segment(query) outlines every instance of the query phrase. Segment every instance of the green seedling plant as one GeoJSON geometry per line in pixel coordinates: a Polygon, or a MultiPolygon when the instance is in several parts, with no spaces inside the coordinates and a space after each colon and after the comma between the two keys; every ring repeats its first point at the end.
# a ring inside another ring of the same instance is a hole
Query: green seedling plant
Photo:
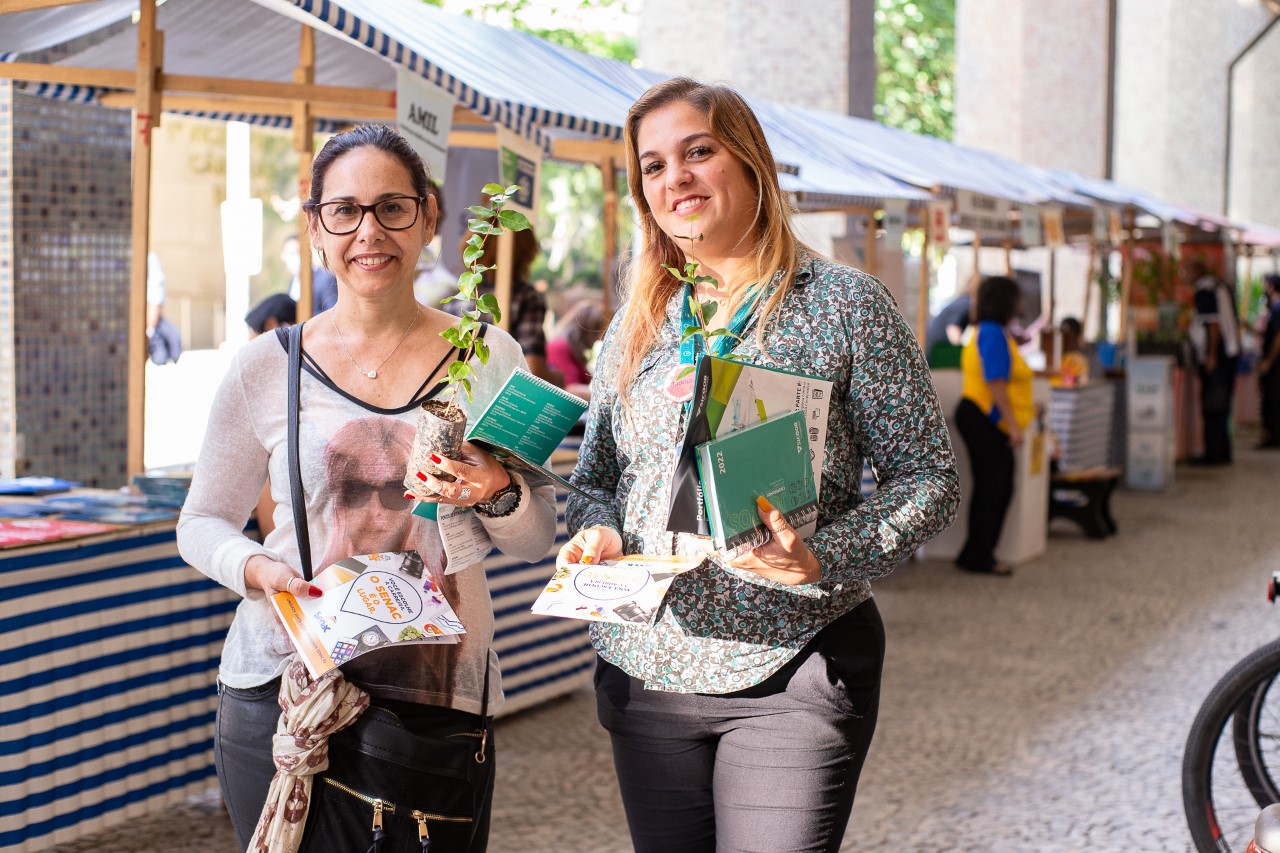
{"type": "Polygon", "coordinates": [[[467,208],[474,218],[468,219],[467,228],[470,234],[463,251],[463,262],[467,269],[458,277],[457,292],[441,300],[442,304],[454,301],[464,302],[469,307],[463,311],[458,323],[439,334],[464,355],[450,365],[445,381],[449,387],[448,408],[453,411],[458,390],[465,392],[468,402],[472,401],[472,381],[477,374],[470,362],[473,354],[482,366],[488,362],[489,348],[479,334],[484,313],[491,314],[495,322],[501,322],[501,313],[496,296],[492,293],[478,294],[485,273],[495,271],[496,265],[487,266],[480,263],[487,238],[502,234],[505,230],[522,231],[531,227],[527,217],[518,211],[504,210],[505,205],[522,189],[519,185],[503,186],[491,182],[481,189],[488,198],[488,205],[474,205],[467,208]]]}
{"type": "MultiPolygon", "coordinates": [[[[671,275],[689,287],[688,300],[691,314],[696,323],[684,327],[680,345],[697,336],[702,339],[704,351],[710,351],[710,341],[715,338],[727,336],[737,343],[743,338],[726,328],[709,329],[708,325],[719,309],[719,305],[714,299],[698,300],[696,296],[697,285],[702,284],[719,285],[715,277],[697,274],[700,266],[692,251],[693,246],[704,238],[701,233],[693,233],[691,228],[691,233],[681,238],[690,241],[690,250],[686,253],[688,258],[682,269],[666,264],[661,265],[671,275]]],[[[695,365],[685,365],[676,376],[682,378],[696,370],[695,365]]],[[[732,352],[719,357],[732,361],[742,361],[746,357],[732,352]]],[[[685,218],[692,224],[699,217],[695,214],[685,218]]]]}

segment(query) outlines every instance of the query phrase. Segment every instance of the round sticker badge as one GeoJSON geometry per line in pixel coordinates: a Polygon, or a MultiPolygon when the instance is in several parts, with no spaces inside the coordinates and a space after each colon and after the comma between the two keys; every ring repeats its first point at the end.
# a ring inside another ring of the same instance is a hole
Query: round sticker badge
{"type": "Polygon", "coordinates": [[[664,385],[664,392],[669,399],[681,403],[689,401],[693,394],[696,371],[689,369],[690,365],[676,364],[667,375],[664,385]],[[684,376],[680,376],[681,372],[688,371],[684,376]]]}

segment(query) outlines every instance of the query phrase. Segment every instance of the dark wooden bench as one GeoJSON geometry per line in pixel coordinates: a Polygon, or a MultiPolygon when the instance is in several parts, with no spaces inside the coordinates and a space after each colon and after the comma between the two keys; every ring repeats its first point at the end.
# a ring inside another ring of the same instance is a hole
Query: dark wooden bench
{"type": "Polygon", "coordinates": [[[1110,499],[1122,473],[1118,468],[1098,467],[1068,472],[1053,471],[1050,476],[1049,519],[1066,518],[1080,525],[1088,538],[1101,539],[1118,531],[1110,509],[1110,499]]]}

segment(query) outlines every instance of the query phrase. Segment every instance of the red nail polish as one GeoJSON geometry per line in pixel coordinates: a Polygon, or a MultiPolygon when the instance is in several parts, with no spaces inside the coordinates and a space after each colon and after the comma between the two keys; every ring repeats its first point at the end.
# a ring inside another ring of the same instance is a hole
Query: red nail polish
{"type": "Polygon", "coordinates": [[[442,462],[442,458],[437,455],[433,453],[434,454],[430,454],[430,459],[433,463],[438,465],[442,462]]]}
{"type": "Polygon", "coordinates": [[[406,499],[415,499],[416,496],[411,492],[407,491],[403,494],[406,499]]]}
{"type": "Polygon", "coordinates": [[[313,598],[318,598],[323,596],[323,591],[319,588],[315,586],[310,586],[308,591],[308,595],[313,598]]]}
{"type": "Polygon", "coordinates": [[[422,480],[422,481],[426,482],[428,478],[426,474],[420,471],[416,475],[418,479],[422,480]]]}

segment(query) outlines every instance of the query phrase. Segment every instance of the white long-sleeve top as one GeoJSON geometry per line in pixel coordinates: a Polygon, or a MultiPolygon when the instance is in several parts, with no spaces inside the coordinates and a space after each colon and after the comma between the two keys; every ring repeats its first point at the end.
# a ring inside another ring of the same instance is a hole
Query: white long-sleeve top
{"type": "MultiPolygon", "coordinates": [[[[414,549],[440,584],[467,631],[458,645],[416,645],[378,650],[344,664],[344,675],[373,695],[479,713],[486,658],[493,636],[493,613],[484,571],[478,565],[444,576],[444,549],[437,523],[411,514],[402,486],[421,402],[443,390],[437,384],[398,409],[381,409],[365,403],[337,387],[304,353],[299,444],[313,572],[351,555],[414,549]]],[[[250,557],[261,554],[300,568],[289,484],[287,444],[287,352],[277,335],[262,335],[240,350],[216,394],[195,475],[176,530],[180,552],[189,565],[242,596],[224,647],[218,678],[226,685],[246,689],[280,676],[294,649],[261,589],[247,589],[243,570],[250,557]],[[273,530],[261,545],[242,533],[268,477],[275,506],[273,530]]],[[[554,540],[556,524],[554,484],[512,474],[524,490],[520,505],[510,517],[481,520],[496,548],[507,554],[533,562],[545,556],[554,540]]],[[[508,334],[491,325],[484,336],[490,350],[489,364],[476,366],[472,405],[460,393],[458,402],[470,411],[481,412],[514,368],[525,365],[519,346],[508,334]]],[[[499,710],[501,691],[494,655],[490,653],[490,714],[499,710]]]]}

